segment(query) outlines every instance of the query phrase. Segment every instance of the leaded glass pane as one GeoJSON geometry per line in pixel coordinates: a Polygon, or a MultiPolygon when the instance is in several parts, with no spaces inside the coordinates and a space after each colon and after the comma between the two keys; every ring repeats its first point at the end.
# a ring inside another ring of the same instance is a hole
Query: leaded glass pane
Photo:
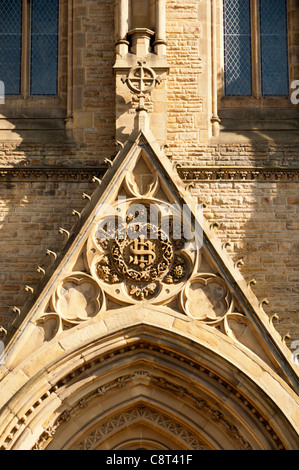
{"type": "Polygon", "coordinates": [[[252,86],[251,49],[251,34],[250,11],[250,0],[224,0],[224,38],[225,92],[226,95],[251,95],[252,86]]]}
{"type": "Polygon", "coordinates": [[[58,59],[58,24],[59,0],[32,0],[31,47],[31,95],[57,95],[58,59]]]}
{"type": "Polygon", "coordinates": [[[260,18],[261,40],[261,54],[262,76],[262,95],[288,95],[289,90],[288,81],[288,48],[287,25],[287,21],[286,0],[260,0],[260,18]]]}
{"type": "Polygon", "coordinates": [[[0,80],[4,82],[6,95],[19,95],[21,90],[21,64],[22,42],[22,0],[0,0],[0,80]]]}

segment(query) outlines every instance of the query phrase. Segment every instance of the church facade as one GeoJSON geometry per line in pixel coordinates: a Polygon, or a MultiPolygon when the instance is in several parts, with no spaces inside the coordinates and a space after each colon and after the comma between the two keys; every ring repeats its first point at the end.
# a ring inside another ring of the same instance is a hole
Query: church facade
{"type": "Polygon", "coordinates": [[[295,0],[3,0],[1,7],[0,32],[0,218],[1,271],[0,276],[0,450],[297,450],[299,445],[299,329],[298,306],[299,63],[298,58],[299,8],[295,0]]]}

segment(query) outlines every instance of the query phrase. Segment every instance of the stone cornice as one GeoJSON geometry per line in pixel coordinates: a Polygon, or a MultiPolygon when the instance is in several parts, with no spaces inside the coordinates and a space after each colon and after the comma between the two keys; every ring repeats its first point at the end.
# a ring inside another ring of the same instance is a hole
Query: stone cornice
{"type": "MultiPolygon", "coordinates": [[[[182,180],[189,182],[226,181],[233,181],[252,182],[256,181],[263,182],[281,181],[286,182],[290,182],[299,181],[299,168],[273,167],[258,167],[222,166],[204,167],[176,164],[177,171],[182,180]]],[[[107,166],[103,165],[96,167],[0,167],[0,182],[15,181],[25,182],[46,181],[80,182],[86,182],[91,181],[94,176],[101,178],[107,170],[107,166]]]]}
{"type": "Polygon", "coordinates": [[[3,181],[26,181],[30,182],[39,181],[61,181],[74,182],[72,181],[80,182],[91,181],[94,176],[101,178],[107,170],[107,166],[106,166],[94,167],[69,168],[65,167],[4,167],[0,168],[0,183],[3,181]]]}
{"type": "Polygon", "coordinates": [[[196,182],[205,181],[240,181],[244,182],[257,181],[263,182],[280,181],[288,182],[299,181],[299,168],[273,167],[242,167],[232,166],[208,167],[188,166],[177,164],[176,168],[181,178],[186,181],[192,181],[196,182]]]}

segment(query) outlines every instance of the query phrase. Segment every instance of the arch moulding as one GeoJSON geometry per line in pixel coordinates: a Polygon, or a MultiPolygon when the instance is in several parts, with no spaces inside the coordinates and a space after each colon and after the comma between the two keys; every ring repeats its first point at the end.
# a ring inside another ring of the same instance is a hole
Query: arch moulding
{"type": "Polygon", "coordinates": [[[166,308],[145,305],[107,312],[100,322],[91,321],[75,329],[65,331],[20,363],[2,380],[1,401],[5,403],[7,396],[14,395],[1,410],[0,421],[1,449],[129,449],[136,448],[161,449],[291,449],[297,446],[296,412],[298,408],[296,394],[256,355],[244,346],[233,341],[207,325],[197,324],[191,319],[179,314],[175,315],[166,308]]]}

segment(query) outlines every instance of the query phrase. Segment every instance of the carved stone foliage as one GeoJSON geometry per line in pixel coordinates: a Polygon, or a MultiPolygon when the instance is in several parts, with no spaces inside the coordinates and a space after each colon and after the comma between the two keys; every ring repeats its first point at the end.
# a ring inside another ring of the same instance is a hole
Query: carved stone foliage
{"type": "MultiPolygon", "coordinates": [[[[250,450],[251,446],[230,419],[217,407],[197,394],[188,387],[177,384],[172,381],[144,370],[137,370],[128,374],[119,377],[96,388],[83,398],[73,404],[72,408],[64,410],[52,425],[41,434],[34,447],[37,450],[45,449],[54,437],[59,427],[79,417],[83,409],[91,405],[94,400],[99,401],[108,394],[129,385],[133,382],[138,383],[146,383],[150,381],[153,386],[173,394],[179,398],[187,400],[196,410],[221,427],[240,448],[250,450]]],[[[157,430],[171,434],[177,440],[183,441],[191,449],[208,450],[209,446],[201,440],[198,432],[187,425],[178,422],[172,417],[142,404],[140,404],[129,409],[120,411],[116,414],[101,422],[81,440],[71,446],[75,450],[90,450],[99,448],[106,438],[123,428],[127,431],[132,424],[148,422],[155,426],[157,430]]],[[[209,374],[210,379],[217,380],[214,376],[209,374]]],[[[255,416],[257,411],[253,410],[255,416]]]]}
{"type": "MultiPolygon", "coordinates": [[[[234,181],[299,181],[299,168],[268,168],[246,167],[214,167],[184,166],[183,164],[177,163],[177,170],[182,179],[186,181],[209,181],[213,180],[234,181]]],[[[60,168],[56,166],[55,167],[35,168],[13,167],[15,168],[5,167],[0,167],[0,181],[47,181],[52,180],[57,181],[92,181],[94,176],[101,178],[106,171],[106,167],[90,168],[86,167],[82,168],[60,168]]]]}
{"type": "Polygon", "coordinates": [[[153,410],[149,407],[139,406],[115,416],[107,422],[104,423],[82,440],[77,446],[75,450],[90,450],[94,449],[102,443],[100,442],[110,434],[124,427],[127,427],[134,423],[142,420],[151,423],[156,428],[173,435],[176,439],[181,440],[191,449],[198,450],[208,450],[208,446],[198,438],[196,434],[192,430],[185,427],[175,421],[162,413],[153,410]]]}
{"type": "Polygon", "coordinates": [[[177,170],[181,177],[186,181],[241,181],[245,182],[256,181],[264,182],[273,181],[298,181],[299,175],[299,168],[287,168],[279,167],[281,168],[253,167],[239,167],[235,166],[231,167],[215,167],[217,166],[210,167],[188,166],[178,163],[177,166],[177,170]]]}
{"type": "Polygon", "coordinates": [[[203,264],[202,249],[189,243],[193,235],[192,228],[186,232],[180,212],[170,211],[170,205],[154,197],[158,189],[158,179],[145,186],[146,199],[140,193],[140,187],[126,177],[126,191],[133,197],[121,199],[107,207],[98,211],[83,250],[78,257],[81,261],[74,266],[75,270],[59,283],[43,315],[39,318],[38,323],[44,328],[46,340],[50,340],[55,336],[65,330],[76,326],[104,312],[109,301],[120,306],[146,302],[156,305],[168,305],[175,300],[178,310],[194,320],[217,328],[236,340],[235,330],[240,331],[240,325],[247,326],[246,317],[237,311],[230,291],[223,278],[212,272],[201,272],[207,267],[207,263],[203,264]]]}

